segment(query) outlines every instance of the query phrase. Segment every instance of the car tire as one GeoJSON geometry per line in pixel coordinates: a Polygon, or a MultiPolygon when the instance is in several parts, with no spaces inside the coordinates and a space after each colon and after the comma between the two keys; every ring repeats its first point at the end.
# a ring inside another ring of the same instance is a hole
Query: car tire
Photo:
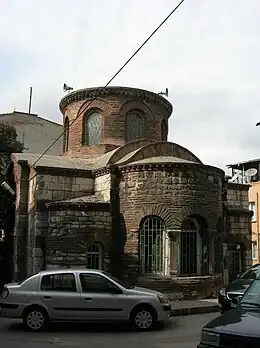
{"type": "Polygon", "coordinates": [[[150,306],[140,306],[136,308],[135,308],[131,314],[131,316],[130,320],[132,324],[132,325],[136,331],[148,331],[153,329],[156,323],[157,319],[157,314],[154,308],[150,306]]]}
{"type": "Polygon", "coordinates": [[[33,332],[41,332],[45,330],[49,326],[50,320],[49,322],[49,317],[46,311],[42,308],[38,306],[33,306],[25,310],[23,317],[23,322],[27,330],[33,332]]]}

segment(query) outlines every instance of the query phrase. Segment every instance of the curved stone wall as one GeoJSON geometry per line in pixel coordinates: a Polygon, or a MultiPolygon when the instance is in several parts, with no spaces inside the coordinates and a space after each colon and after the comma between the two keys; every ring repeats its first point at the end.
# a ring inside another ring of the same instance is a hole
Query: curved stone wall
{"type": "MultiPolygon", "coordinates": [[[[224,175],[223,171],[214,167],[197,164],[180,164],[174,163],[169,165],[165,164],[150,165],[126,166],[122,168],[122,172],[119,192],[120,200],[120,209],[126,231],[127,239],[125,245],[125,253],[133,255],[138,259],[139,247],[139,229],[141,220],[147,216],[157,216],[163,219],[166,225],[167,230],[174,231],[177,241],[184,219],[192,215],[200,216],[206,221],[209,237],[212,241],[216,234],[216,227],[219,218],[222,218],[222,182],[224,175]]],[[[211,264],[211,273],[213,273],[214,264],[211,264]]]]}

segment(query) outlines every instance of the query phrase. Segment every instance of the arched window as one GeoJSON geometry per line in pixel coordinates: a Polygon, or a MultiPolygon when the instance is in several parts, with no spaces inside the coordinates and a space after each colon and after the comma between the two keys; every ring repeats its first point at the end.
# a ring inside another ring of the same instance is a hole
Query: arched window
{"type": "Polygon", "coordinates": [[[135,140],[144,138],[144,120],[142,115],[137,111],[130,111],[126,116],[126,133],[125,137],[126,142],[129,142],[135,140]]]}
{"type": "Polygon", "coordinates": [[[63,143],[63,152],[64,152],[68,151],[68,147],[69,135],[69,119],[70,118],[66,117],[64,122],[64,126],[63,143]]]}
{"type": "Polygon", "coordinates": [[[103,267],[103,249],[101,245],[102,244],[90,244],[87,250],[86,257],[86,267],[90,269],[102,269],[103,267]]]}
{"type": "Polygon", "coordinates": [[[161,125],[161,131],[162,141],[167,141],[168,128],[166,120],[162,120],[161,125]]]}
{"type": "Polygon", "coordinates": [[[101,140],[101,127],[102,117],[100,112],[95,111],[84,117],[84,121],[83,130],[84,134],[83,135],[83,143],[86,145],[95,145],[100,144],[101,140]]]}
{"type": "Polygon", "coordinates": [[[166,236],[165,225],[164,221],[160,218],[155,216],[149,216],[143,220],[140,226],[139,244],[140,250],[140,271],[141,275],[148,274],[156,274],[165,275],[166,269],[165,259],[166,243],[166,236]]]}
{"type": "Polygon", "coordinates": [[[209,256],[207,232],[206,222],[200,217],[194,216],[190,216],[185,219],[182,224],[180,244],[180,271],[181,275],[185,276],[196,275],[208,275],[208,268],[209,256]]]}

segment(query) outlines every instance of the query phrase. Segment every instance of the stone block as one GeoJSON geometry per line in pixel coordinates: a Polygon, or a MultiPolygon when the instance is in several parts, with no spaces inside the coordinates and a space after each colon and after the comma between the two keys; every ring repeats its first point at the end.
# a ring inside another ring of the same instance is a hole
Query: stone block
{"type": "Polygon", "coordinates": [[[85,187],[93,187],[94,185],[94,179],[90,178],[76,177],[75,179],[75,183],[79,185],[83,185],[85,187]]]}
{"type": "Polygon", "coordinates": [[[72,187],[72,191],[81,191],[81,189],[80,185],[76,184],[73,184],[72,187]]]}
{"type": "Polygon", "coordinates": [[[39,190],[35,192],[35,199],[38,200],[52,200],[52,191],[46,190],[39,190]]]}
{"type": "Polygon", "coordinates": [[[33,257],[39,258],[43,257],[43,250],[40,248],[34,248],[33,251],[33,257]]]}

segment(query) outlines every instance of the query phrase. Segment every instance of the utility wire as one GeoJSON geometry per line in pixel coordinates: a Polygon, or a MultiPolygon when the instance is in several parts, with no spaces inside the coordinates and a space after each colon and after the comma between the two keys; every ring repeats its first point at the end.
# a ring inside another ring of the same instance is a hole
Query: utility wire
{"type": "Polygon", "coordinates": [[[92,103],[96,100],[100,93],[102,93],[108,86],[118,75],[126,66],[137,54],[145,45],[154,35],[173,14],[181,5],[185,0],[183,0],[179,2],[179,3],[169,14],[156,28],[149,36],[133,54],[127,60],[121,67],[112,77],[106,84],[103,88],[98,90],[98,91],[94,97],[88,104],[81,113],[80,112],[77,116],[69,125],[56,139],[37,159],[32,165],[32,167],[49,151],[64,134],[85,111],[92,103]]]}

